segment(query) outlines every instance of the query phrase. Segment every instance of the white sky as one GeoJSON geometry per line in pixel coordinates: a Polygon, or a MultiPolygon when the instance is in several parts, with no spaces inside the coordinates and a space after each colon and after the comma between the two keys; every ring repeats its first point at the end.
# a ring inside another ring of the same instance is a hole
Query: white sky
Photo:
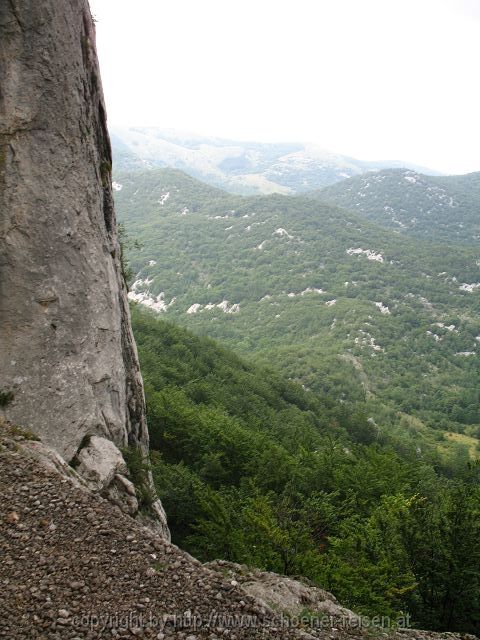
{"type": "Polygon", "coordinates": [[[235,139],[312,142],[330,150],[363,159],[405,159],[453,174],[480,170],[480,0],[91,0],[91,10],[97,21],[97,41],[110,124],[158,126],[235,139]]]}

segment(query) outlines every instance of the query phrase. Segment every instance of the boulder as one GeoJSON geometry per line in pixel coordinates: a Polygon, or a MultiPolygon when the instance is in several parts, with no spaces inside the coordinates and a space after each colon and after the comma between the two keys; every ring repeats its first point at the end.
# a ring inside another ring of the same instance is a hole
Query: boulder
{"type": "Polygon", "coordinates": [[[75,469],[84,479],[91,490],[99,491],[104,491],[111,485],[114,480],[116,474],[127,472],[126,464],[121,452],[111,440],[97,436],[93,436],[88,439],[86,444],[81,448],[76,457],[75,469]]]}
{"type": "Polygon", "coordinates": [[[295,578],[264,571],[238,564],[221,560],[208,563],[206,566],[220,573],[224,576],[228,575],[234,582],[239,584],[244,591],[261,603],[270,611],[274,611],[289,617],[298,617],[306,611],[315,616],[321,617],[325,616],[332,620],[347,622],[352,625],[359,624],[360,620],[358,616],[348,609],[340,605],[333,594],[311,584],[305,578],[295,578]]]}

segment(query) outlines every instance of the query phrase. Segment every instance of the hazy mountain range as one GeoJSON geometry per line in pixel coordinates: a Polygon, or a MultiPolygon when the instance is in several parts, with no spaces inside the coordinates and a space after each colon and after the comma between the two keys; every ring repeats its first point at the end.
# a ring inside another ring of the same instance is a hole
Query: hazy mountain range
{"type": "Polygon", "coordinates": [[[116,127],[111,131],[116,170],[132,170],[167,167],[180,169],[203,181],[231,192],[246,195],[258,193],[266,194],[273,193],[294,194],[314,190],[373,169],[396,168],[402,167],[434,175],[439,173],[407,162],[393,161],[383,161],[373,162],[360,160],[333,153],[314,145],[299,143],[277,143],[242,142],[154,128],[135,127],[127,128],[116,127]]]}

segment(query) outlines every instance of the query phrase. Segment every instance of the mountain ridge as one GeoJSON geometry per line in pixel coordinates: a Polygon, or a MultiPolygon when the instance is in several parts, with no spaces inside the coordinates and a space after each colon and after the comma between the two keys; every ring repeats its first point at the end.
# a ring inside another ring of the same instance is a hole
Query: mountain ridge
{"type": "Polygon", "coordinates": [[[480,237],[480,171],[456,176],[430,176],[403,168],[376,171],[349,178],[334,185],[330,185],[310,195],[319,199],[351,210],[371,221],[409,236],[434,240],[444,243],[477,244],[480,237]]]}
{"type": "MultiPolygon", "coordinates": [[[[314,144],[296,143],[265,143],[227,140],[220,138],[206,137],[150,127],[112,127],[112,138],[118,170],[163,167],[178,168],[198,179],[231,192],[245,195],[257,193],[277,193],[291,194],[309,191],[366,171],[370,169],[388,166],[402,166],[406,163],[395,161],[362,161],[328,151],[314,144]]],[[[407,163],[411,168],[419,170],[418,166],[407,163]]]]}

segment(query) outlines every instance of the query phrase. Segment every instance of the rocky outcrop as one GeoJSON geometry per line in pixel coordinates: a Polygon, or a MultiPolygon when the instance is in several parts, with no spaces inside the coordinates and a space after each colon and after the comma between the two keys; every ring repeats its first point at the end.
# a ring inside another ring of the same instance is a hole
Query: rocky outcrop
{"type": "Polygon", "coordinates": [[[218,560],[205,565],[215,570],[239,584],[247,593],[261,602],[272,611],[281,612],[288,617],[297,617],[306,611],[327,616],[333,620],[348,621],[351,626],[359,626],[361,620],[355,613],[341,606],[333,594],[310,584],[305,580],[301,580],[269,572],[262,571],[247,566],[221,560],[218,560]]]}
{"type": "Polygon", "coordinates": [[[98,492],[107,497],[125,512],[131,515],[136,515],[139,510],[139,506],[134,485],[131,481],[126,478],[128,471],[125,461],[120,451],[110,440],[96,436],[92,436],[79,451],[74,461],[74,466],[77,473],[83,478],[90,489],[98,492]]]}
{"type": "Polygon", "coordinates": [[[71,0],[65,4],[52,0],[6,0],[0,3],[0,328],[0,415],[36,432],[67,461],[73,460],[86,436],[98,436],[112,442],[119,449],[130,446],[148,449],[143,388],[130,322],[126,288],[123,280],[111,185],[111,151],[95,45],[94,26],[86,0],[71,0]]]}

